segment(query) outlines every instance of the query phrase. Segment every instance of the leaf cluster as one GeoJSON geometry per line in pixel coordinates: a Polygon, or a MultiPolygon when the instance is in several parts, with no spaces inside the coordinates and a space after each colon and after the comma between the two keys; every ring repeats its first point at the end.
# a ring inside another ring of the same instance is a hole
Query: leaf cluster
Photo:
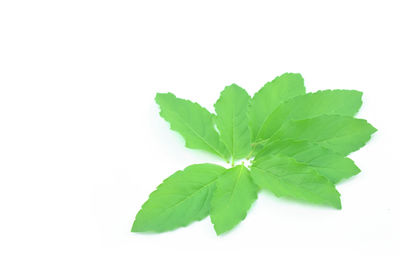
{"type": "Polygon", "coordinates": [[[163,232],[186,226],[194,221],[200,220],[210,215],[215,230],[218,235],[229,231],[241,222],[256,199],[259,190],[268,190],[277,196],[341,209],[340,193],[336,189],[335,184],[359,173],[360,169],[355,164],[347,155],[365,145],[376,129],[365,120],[354,118],[362,103],[362,93],[354,90],[326,90],[307,94],[301,74],[286,73],[265,84],[252,98],[243,88],[235,84],[225,87],[214,106],[215,115],[198,104],[187,100],[178,98],[171,93],[157,93],[156,101],[160,107],[160,114],[170,125],[171,129],[177,132],[184,138],[186,147],[205,151],[213,154],[233,165],[229,168],[207,163],[192,165],[171,175],[151,194],[138,213],[132,228],[132,232],[163,232]],[[251,161],[251,165],[248,169],[243,163],[235,166],[235,162],[245,158],[251,161]]]}

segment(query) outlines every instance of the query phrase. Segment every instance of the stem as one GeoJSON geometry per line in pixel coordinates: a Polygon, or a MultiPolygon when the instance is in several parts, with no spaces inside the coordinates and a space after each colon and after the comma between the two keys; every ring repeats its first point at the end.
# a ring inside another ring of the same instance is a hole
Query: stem
{"type": "Polygon", "coordinates": [[[247,155],[246,160],[249,160],[252,156],[252,155],[256,149],[257,146],[267,143],[270,139],[269,137],[268,139],[260,140],[262,141],[255,142],[252,144],[251,144],[253,148],[252,149],[248,156],[247,155]]]}
{"type": "Polygon", "coordinates": [[[269,141],[269,137],[268,139],[260,140],[262,141],[255,142],[252,144],[250,144],[254,147],[256,147],[258,145],[263,144],[269,141]]]}
{"type": "Polygon", "coordinates": [[[252,156],[253,153],[255,149],[253,148],[249,154],[246,158],[246,160],[249,160],[252,156]]]}

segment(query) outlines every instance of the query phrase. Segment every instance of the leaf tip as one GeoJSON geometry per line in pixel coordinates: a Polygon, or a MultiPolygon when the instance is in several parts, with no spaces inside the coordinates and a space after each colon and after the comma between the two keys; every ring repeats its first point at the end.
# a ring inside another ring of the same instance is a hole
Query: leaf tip
{"type": "Polygon", "coordinates": [[[226,232],[228,231],[224,230],[223,230],[219,228],[214,225],[214,230],[217,236],[220,236],[226,232]]]}
{"type": "Polygon", "coordinates": [[[135,220],[131,228],[131,232],[142,232],[139,225],[138,226],[136,221],[137,220],[135,220]]]}
{"type": "Polygon", "coordinates": [[[340,198],[340,194],[339,196],[332,204],[332,205],[335,209],[340,210],[342,209],[341,199],[340,198]]]}
{"type": "Polygon", "coordinates": [[[133,223],[131,228],[131,232],[147,232],[146,228],[143,222],[138,221],[138,216],[139,216],[141,212],[140,210],[136,217],[133,223]]]}
{"type": "Polygon", "coordinates": [[[372,130],[373,132],[371,133],[374,133],[378,131],[378,129],[372,125],[371,124],[372,130]]]}

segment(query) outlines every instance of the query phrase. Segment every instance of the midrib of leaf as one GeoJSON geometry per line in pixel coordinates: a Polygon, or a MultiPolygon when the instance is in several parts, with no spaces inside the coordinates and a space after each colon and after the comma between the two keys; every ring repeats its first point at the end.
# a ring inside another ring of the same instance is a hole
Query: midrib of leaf
{"type": "Polygon", "coordinates": [[[225,208],[229,208],[231,202],[233,197],[233,193],[234,194],[239,181],[241,177],[244,166],[242,165],[240,166],[241,168],[238,175],[237,175],[234,186],[230,195],[230,197],[228,203],[227,203],[225,208]]]}
{"type": "MultiPolygon", "coordinates": [[[[320,159],[321,157],[322,156],[317,156],[309,160],[302,162],[300,161],[296,158],[294,157],[300,154],[305,153],[312,148],[310,147],[309,146],[307,150],[300,150],[292,155],[290,156],[293,158],[299,163],[305,164],[310,166],[311,167],[315,168],[328,169],[332,169],[335,167],[331,167],[316,165],[311,164],[316,160],[320,159]]],[[[316,142],[309,142],[311,143],[322,148],[325,148],[322,146],[320,146],[320,144],[316,142]]],[[[267,155],[274,156],[278,156],[275,154],[269,154],[267,155]]],[[[261,168],[256,167],[259,169],[261,168]]],[[[286,154],[285,156],[287,156],[286,154]]]]}
{"type": "Polygon", "coordinates": [[[202,211],[204,207],[208,197],[209,197],[210,189],[207,190],[206,201],[205,199],[199,211],[197,212],[202,212],[202,211]]]}
{"type": "Polygon", "coordinates": [[[267,120],[271,114],[272,113],[271,111],[269,115],[266,115],[266,116],[263,121],[262,124],[259,129],[254,140],[255,142],[258,138],[260,133],[265,125],[265,124],[267,120]]]}
{"type": "Polygon", "coordinates": [[[260,127],[259,128],[259,129],[256,134],[254,141],[257,141],[258,138],[260,133],[264,127],[266,122],[271,115],[283,102],[282,102],[276,106],[272,111],[270,111],[268,115],[266,115],[262,122],[260,127]]]}
{"type": "Polygon", "coordinates": [[[187,123],[183,120],[185,119],[181,119],[186,126],[188,128],[198,137],[208,146],[222,158],[226,159],[225,158],[225,156],[219,152],[216,148],[211,145],[200,135],[187,123]]]}
{"type": "MultiPolygon", "coordinates": [[[[283,184],[284,186],[288,184],[286,183],[283,181],[282,181],[280,176],[275,174],[268,170],[262,168],[256,167],[254,167],[264,172],[272,175],[275,176],[277,181],[281,183],[281,185],[283,184]]],[[[301,196],[304,200],[305,197],[304,196],[300,194],[300,198],[301,196]]]]}
{"type": "MultiPolygon", "coordinates": [[[[304,141],[308,141],[311,143],[321,147],[322,148],[328,148],[323,145],[329,142],[337,140],[343,138],[349,137],[350,135],[351,134],[345,135],[341,135],[340,132],[341,134],[340,130],[339,130],[335,132],[335,133],[332,137],[326,138],[321,139],[316,141],[311,139],[310,140],[306,140],[304,141]]],[[[364,143],[365,144],[371,137],[371,133],[363,144],[364,143]]],[[[288,140],[297,140],[294,138],[288,138],[288,140]]],[[[274,136],[273,134],[271,137],[271,139],[273,135],[274,136]]]]}
{"type": "Polygon", "coordinates": [[[233,105],[232,118],[232,165],[234,165],[235,154],[234,151],[234,137],[235,139],[234,135],[235,129],[234,130],[235,126],[235,121],[234,116],[235,118],[235,111],[234,113],[235,108],[233,105]]]}
{"type": "Polygon", "coordinates": [[[281,177],[280,176],[276,174],[271,172],[271,171],[258,167],[254,167],[262,171],[270,174],[276,176],[280,183],[281,182],[283,181],[280,181],[281,177]]]}
{"type": "MultiPolygon", "coordinates": [[[[254,167],[266,173],[268,173],[276,177],[277,181],[278,181],[285,186],[286,185],[288,184],[280,179],[282,179],[282,177],[279,177],[281,176],[275,174],[268,170],[262,168],[256,167],[254,167]]],[[[302,197],[300,198],[307,199],[304,196],[304,195],[296,193],[302,197]]],[[[314,194],[314,195],[318,195],[318,193],[310,192],[314,194]]],[[[317,175],[319,175],[318,172],[317,175]]],[[[290,185],[293,186],[293,184],[290,185]]]]}
{"type": "MultiPolygon", "coordinates": [[[[164,209],[163,211],[159,213],[160,215],[167,211],[168,210],[174,208],[178,206],[195,195],[197,193],[203,190],[214,182],[219,178],[217,177],[216,176],[213,180],[206,184],[202,187],[191,194],[185,198],[173,205],[169,207],[164,209]]],[[[203,204],[202,209],[204,206],[203,204]]]]}

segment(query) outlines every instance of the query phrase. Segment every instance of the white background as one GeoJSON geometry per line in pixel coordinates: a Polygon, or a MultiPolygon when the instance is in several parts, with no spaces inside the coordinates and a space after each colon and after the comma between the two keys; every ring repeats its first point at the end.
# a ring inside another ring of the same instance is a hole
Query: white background
{"type": "Polygon", "coordinates": [[[2,0],[0,7],[0,264],[321,264],[399,264],[400,230],[399,107],[400,85],[399,76],[400,46],[399,29],[400,21],[398,1],[187,1],[32,1],[2,0]],[[358,116],[367,119],[379,130],[367,146],[351,156],[363,171],[356,177],[339,185],[343,207],[341,211],[279,200],[267,194],[261,194],[244,221],[230,233],[217,238],[208,218],[176,231],[155,235],[133,234],[130,229],[136,213],[151,191],[168,175],[193,163],[218,162],[216,158],[199,151],[185,149],[182,138],[170,130],[167,123],[158,116],[158,108],[154,101],[156,92],[173,92],[178,96],[196,101],[210,109],[224,87],[234,82],[248,90],[252,96],[264,83],[285,72],[298,72],[303,75],[309,92],[324,89],[357,89],[364,92],[364,104],[358,116]]]}

